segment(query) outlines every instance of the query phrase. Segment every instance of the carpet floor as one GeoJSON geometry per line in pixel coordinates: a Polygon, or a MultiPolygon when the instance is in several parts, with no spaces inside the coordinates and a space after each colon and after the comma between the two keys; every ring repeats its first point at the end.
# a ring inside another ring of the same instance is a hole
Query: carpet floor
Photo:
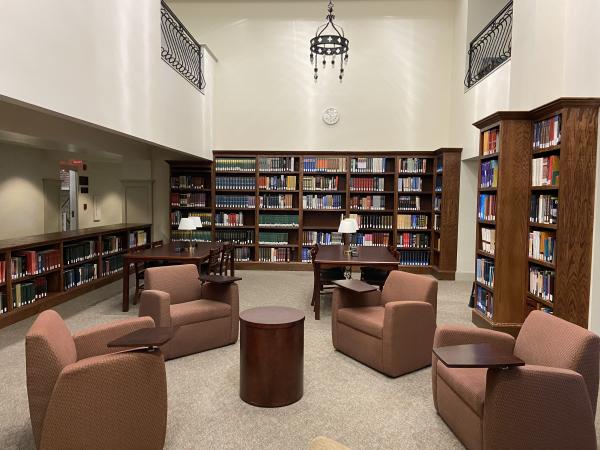
{"type": "MultiPolygon", "coordinates": [[[[284,408],[266,409],[250,406],[239,399],[239,344],[166,362],[168,390],[168,426],[165,449],[305,449],[315,436],[324,435],[337,440],[354,449],[448,449],[463,448],[434,410],[431,391],[431,369],[427,368],[395,379],[389,378],[335,351],[331,343],[330,304],[328,294],[322,297],[322,320],[316,321],[309,304],[312,290],[312,272],[238,271],[243,278],[240,284],[240,310],[263,305],[285,305],[305,310],[305,350],[304,395],[300,401],[284,408]]],[[[25,379],[24,337],[34,318],[30,318],[0,331],[0,449],[34,449],[29,417],[25,379]]],[[[113,283],[89,294],[70,301],[56,308],[73,331],[120,318],[138,315],[136,306],[127,313],[120,312],[120,283],[113,283]]],[[[466,305],[470,291],[471,282],[440,281],[438,307],[438,323],[470,324],[470,311],[466,305]]]]}

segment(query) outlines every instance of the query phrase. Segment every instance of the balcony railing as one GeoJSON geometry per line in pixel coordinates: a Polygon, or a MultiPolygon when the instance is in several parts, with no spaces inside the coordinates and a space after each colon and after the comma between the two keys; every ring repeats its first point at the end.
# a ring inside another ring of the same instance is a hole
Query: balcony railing
{"type": "Polygon", "coordinates": [[[464,83],[467,88],[470,88],[506,61],[510,59],[511,55],[512,32],[513,4],[511,0],[470,43],[468,53],[468,65],[464,83]]]}
{"type": "Polygon", "coordinates": [[[206,85],[203,73],[204,66],[203,61],[203,49],[164,1],[161,1],[161,58],[202,93],[206,85]]]}

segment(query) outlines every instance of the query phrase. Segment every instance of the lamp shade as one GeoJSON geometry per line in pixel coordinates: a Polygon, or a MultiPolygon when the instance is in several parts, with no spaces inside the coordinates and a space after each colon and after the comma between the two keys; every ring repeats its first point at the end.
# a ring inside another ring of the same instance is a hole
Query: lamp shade
{"type": "Polygon", "coordinates": [[[194,224],[195,228],[202,228],[202,224],[201,219],[199,216],[191,216],[191,218],[194,224]]]}
{"type": "Polygon", "coordinates": [[[355,218],[346,218],[346,219],[342,219],[339,225],[338,232],[341,233],[354,233],[358,231],[358,224],[355,218]]]}
{"type": "Polygon", "coordinates": [[[178,230],[184,230],[188,231],[195,230],[196,226],[193,219],[190,217],[186,218],[181,218],[179,223],[178,230]]]}

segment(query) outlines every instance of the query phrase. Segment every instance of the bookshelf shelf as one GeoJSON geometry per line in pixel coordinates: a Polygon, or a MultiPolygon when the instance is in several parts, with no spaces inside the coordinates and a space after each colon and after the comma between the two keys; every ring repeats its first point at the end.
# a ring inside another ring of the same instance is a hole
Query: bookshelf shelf
{"type": "Polygon", "coordinates": [[[529,263],[545,267],[551,269],[556,269],[556,265],[553,263],[548,262],[541,260],[540,260],[533,258],[528,258],[528,261],[529,263]]]}
{"type": "Polygon", "coordinates": [[[480,188],[479,191],[482,192],[496,192],[497,190],[497,188],[495,187],[491,187],[487,188],[480,188]]]}
{"type": "Polygon", "coordinates": [[[538,223],[530,222],[529,225],[532,228],[538,228],[555,230],[558,229],[558,225],[556,224],[552,224],[538,223]]]}
{"type": "Polygon", "coordinates": [[[40,277],[44,277],[58,272],[62,269],[60,267],[55,269],[45,271],[41,273],[28,275],[22,277],[16,278],[12,278],[11,280],[13,284],[15,284],[25,282],[40,277]]]}
{"type": "Polygon", "coordinates": [[[482,154],[479,158],[481,162],[482,161],[492,159],[499,158],[500,152],[499,152],[491,154],[483,155],[482,154]]]}
{"type": "Polygon", "coordinates": [[[533,294],[529,292],[527,292],[527,297],[535,301],[536,302],[551,308],[554,308],[554,304],[552,301],[544,299],[533,294]]]}
{"type": "Polygon", "coordinates": [[[480,287],[492,293],[494,292],[494,288],[478,281],[475,281],[475,284],[480,287]]]}
{"type": "Polygon", "coordinates": [[[480,224],[492,226],[494,226],[496,225],[496,221],[486,220],[482,220],[480,218],[477,222],[480,224]]]}
{"type": "Polygon", "coordinates": [[[476,253],[477,255],[487,257],[485,258],[494,259],[495,257],[495,255],[484,251],[482,250],[477,250],[476,253]]]}
{"type": "Polygon", "coordinates": [[[533,156],[542,155],[553,153],[560,151],[560,145],[554,145],[549,147],[540,149],[536,149],[532,150],[532,154],[533,156]]]}
{"type": "Polygon", "coordinates": [[[559,190],[559,186],[531,186],[531,190],[534,191],[555,191],[559,190]]]}

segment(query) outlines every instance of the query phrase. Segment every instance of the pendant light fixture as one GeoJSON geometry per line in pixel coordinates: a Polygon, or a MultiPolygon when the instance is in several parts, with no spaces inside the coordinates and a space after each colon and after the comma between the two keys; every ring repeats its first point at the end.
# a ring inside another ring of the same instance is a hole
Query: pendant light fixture
{"type": "Polygon", "coordinates": [[[334,14],[334,5],[332,0],[330,0],[327,8],[328,12],[326,18],[327,22],[318,27],[315,37],[310,40],[310,48],[311,52],[310,57],[311,64],[314,64],[314,78],[316,82],[318,78],[318,66],[320,58],[323,68],[327,67],[328,61],[334,69],[338,57],[340,69],[339,76],[340,83],[344,75],[344,67],[348,62],[349,40],[345,38],[343,29],[338,25],[334,24],[335,15],[334,14]]]}

